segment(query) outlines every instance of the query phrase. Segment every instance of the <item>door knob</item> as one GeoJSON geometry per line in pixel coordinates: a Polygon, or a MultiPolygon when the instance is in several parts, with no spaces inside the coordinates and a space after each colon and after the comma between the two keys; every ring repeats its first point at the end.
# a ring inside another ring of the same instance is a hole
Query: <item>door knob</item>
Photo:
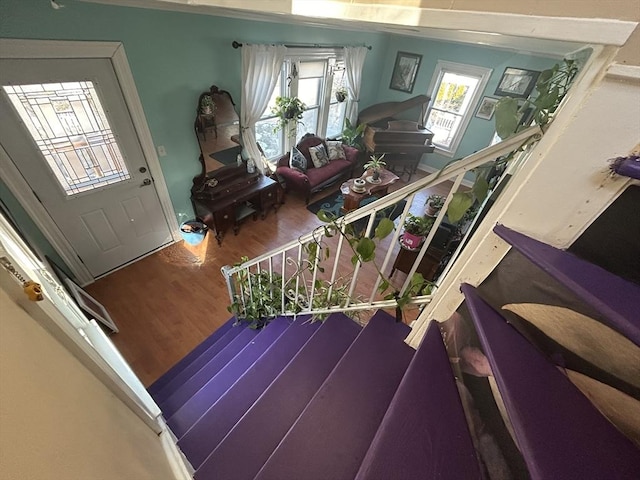
{"type": "Polygon", "coordinates": [[[151,185],[152,182],[151,179],[147,178],[146,179],[145,178],[140,186],[142,187],[151,185]]]}
{"type": "Polygon", "coordinates": [[[142,166],[144,167],[140,167],[139,170],[140,173],[145,173],[147,171],[146,167],[142,166]]]}

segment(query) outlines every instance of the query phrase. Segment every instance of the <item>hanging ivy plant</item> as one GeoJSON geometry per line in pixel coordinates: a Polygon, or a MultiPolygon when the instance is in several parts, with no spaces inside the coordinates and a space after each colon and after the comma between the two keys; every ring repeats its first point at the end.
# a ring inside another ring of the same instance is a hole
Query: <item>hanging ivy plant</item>
{"type": "Polygon", "coordinates": [[[300,123],[304,113],[308,107],[297,97],[282,97],[278,96],[276,99],[276,105],[272,108],[272,112],[278,119],[278,123],[274,130],[275,133],[280,129],[285,129],[290,122],[293,121],[300,123]]]}

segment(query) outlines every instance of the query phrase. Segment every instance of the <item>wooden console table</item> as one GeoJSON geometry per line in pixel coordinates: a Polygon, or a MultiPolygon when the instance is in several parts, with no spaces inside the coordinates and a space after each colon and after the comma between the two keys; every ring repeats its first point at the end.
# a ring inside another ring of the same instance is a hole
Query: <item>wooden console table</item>
{"type": "Polygon", "coordinates": [[[228,228],[233,228],[234,235],[238,233],[242,221],[251,215],[255,221],[259,214],[263,220],[270,209],[277,210],[283,202],[283,195],[281,186],[274,179],[258,174],[247,174],[245,165],[239,167],[235,166],[224,167],[213,172],[209,176],[194,182],[191,198],[196,216],[206,223],[210,229],[214,230],[219,246],[228,228]]]}

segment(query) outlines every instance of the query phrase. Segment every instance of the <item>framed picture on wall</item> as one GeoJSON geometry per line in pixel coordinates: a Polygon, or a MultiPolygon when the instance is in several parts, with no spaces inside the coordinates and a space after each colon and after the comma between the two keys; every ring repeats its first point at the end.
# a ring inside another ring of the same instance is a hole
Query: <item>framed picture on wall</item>
{"type": "Polygon", "coordinates": [[[475,116],[482,119],[489,120],[493,117],[495,110],[496,105],[499,99],[485,96],[480,103],[475,116]]]}
{"type": "Polygon", "coordinates": [[[495,95],[502,96],[509,96],[515,98],[527,98],[530,94],[536,83],[537,79],[541,72],[537,71],[515,68],[511,67],[507,67],[504,72],[502,77],[495,92],[495,95]]]}
{"type": "Polygon", "coordinates": [[[418,70],[422,59],[422,55],[408,53],[399,51],[397,54],[389,88],[409,93],[412,93],[414,86],[418,70]]]}

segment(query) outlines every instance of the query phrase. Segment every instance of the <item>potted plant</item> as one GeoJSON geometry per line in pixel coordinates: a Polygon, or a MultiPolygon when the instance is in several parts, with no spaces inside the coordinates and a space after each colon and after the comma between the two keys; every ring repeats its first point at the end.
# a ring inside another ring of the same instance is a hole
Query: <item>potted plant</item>
{"type": "Polygon", "coordinates": [[[404,247],[411,249],[415,249],[419,247],[430,230],[433,223],[433,219],[427,217],[414,215],[409,213],[404,222],[404,232],[401,239],[401,242],[404,247]]]}
{"type": "Polygon", "coordinates": [[[369,161],[363,165],[364,171],[371,171],[372,178],[372,182],[375,183],[380,181],[380,171],[386,167],[386,162],[383,161],[385,154],[377,156],[372,154],[369,161]]]}
{"type": "Polygon", "coordinates": [[[363,123],[357,126],[352,125],[349,119],[345,117],[345,127],[342,132],[340,139],[343,144],[350,146],[359,150],[363,152],[364,148],[362,141],[362,136],[364,131],[367,125],[363,123]]]}
{"type": "Polygon", "coordinates": [[[204,95],[200,101],[200,105],[201,113],[205,115],[211,115],[214,113],[215,109],[215,104],[211,96],[212,95],[204,95]]]}
{"type": "Polygon", "coordinates": [[[347,91],[345,87],[338,87],[335,92],[335,96],[337,101],[341,103],[345,101],[348,95],[347,91]]]}
{"type": "Polygon", "coordinates": [[[298,97],[282,97],[278,96],[276,99],[276,106],[272,108],[272,112],[279,120],[277,125],[274,130],[275,131],[281,128],[284,129],[291,122],[296,125],[302,118],[303,114],[307,107],[298,97]]]}
{"type": "Polygon", "coordinates": [[[430,195],[426,203],[427,205],[426,215],[431,217],[435,216],[444,205],[445,197],[438,195],[430,195]]]}

